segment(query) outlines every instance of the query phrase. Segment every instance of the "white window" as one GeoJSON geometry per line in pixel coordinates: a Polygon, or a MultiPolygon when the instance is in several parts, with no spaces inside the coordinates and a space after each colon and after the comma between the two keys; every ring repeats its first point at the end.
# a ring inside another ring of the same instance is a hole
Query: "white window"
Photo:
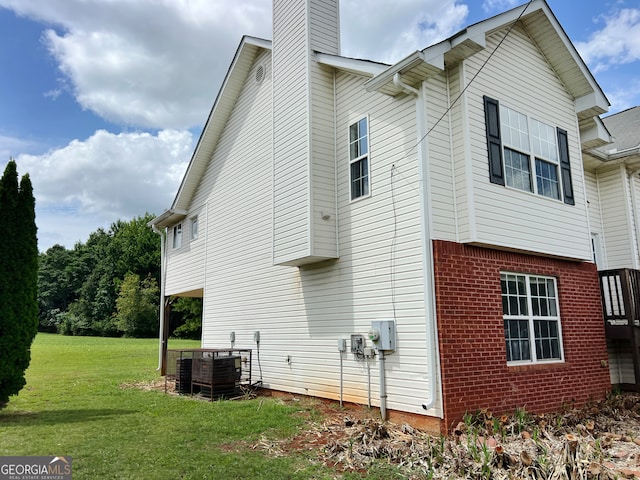
{"type": "Polygon", "coordinates": [[[565,204],[575,205],[572,181],[568,132],[560,127],[554,127],[501,104],[496,100],[485,96],[484,101],[489,167],[489,179],[491,183],[514,188],[558,200],[563,200],[565,204]]]}
{"type": "Polygon", "coordinates": [[[563,360],[561,329],[556,281],[553,277],[538,276],[510,273],[501,273],[502,302],[507,361],[513,364],[531,363],[563,360]]]}
{"type": "Polygon", "coordinates": [[[501,130],[504,149],[506,185],[523,190],[530,191],[554,199],[560,199],[559,169],[557,137],[555,128],[502,105],[500,105],[500,112],[501,130]],[[536,180],[531,182],[532,176],[536,180]]]}
{"type": "Polygon", "coordinates": [[[350,172],[350,184],[351,200],[368,196],[370,192],[369,177],[369,156],[368,133],[368,119],[365,117],[349,126],[349,150],[350,172]]]}
{"type": "Polygon", "coordinates": [[[198,217],[196,216],[191,218],[190,223],[190,236],[191,240],[194,240],[198,238],[198,217]]]}
{"type": "Polygon", "coordinates": [[[173,249],[177,249],[181,247],[182,241],[182,224],[178,224],[173,227],[173,249]]]}

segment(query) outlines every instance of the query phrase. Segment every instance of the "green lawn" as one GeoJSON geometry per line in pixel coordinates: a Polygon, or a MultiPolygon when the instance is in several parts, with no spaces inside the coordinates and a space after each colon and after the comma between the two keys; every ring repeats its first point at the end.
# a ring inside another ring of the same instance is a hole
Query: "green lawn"
{"type": "MultiPolygon", "coordinates": [[[[31,365],[27,373],[27,385],[0,413],[0,455],[51,455],[72,456],[74,479],[276,479],[335,478],[336,472],[327,470],[301,455],[273,458],[250,446],[264,435],[272,440],[292,435],[303,424],[302,416],[294,413],[302,407],[292,407],[270,398],[249,400],[207,402],[134,388],[123,388],[122,384],[157,379],[157,340],[72,337],[39,333],[33,345],[31,365]]],[[[198,347],[197,342],[171,340],[170,348],[198,347]]]]}

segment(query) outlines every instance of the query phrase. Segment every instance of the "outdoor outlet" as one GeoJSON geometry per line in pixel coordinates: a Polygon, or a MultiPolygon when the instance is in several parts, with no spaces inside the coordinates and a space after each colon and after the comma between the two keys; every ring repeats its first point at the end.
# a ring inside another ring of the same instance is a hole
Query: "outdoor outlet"
{"type": "Polygon", "coordinates": [[[255,331],[254,334],[254,342],[256,343],[260,343],[260,333],[259,331],[255,331]]]}
{"type": "Polygon", "coordinates": [[[337,344],[339,353],[340,352],[346,352],[346,340],[345,338],[342,338],[338,339],[338,344],[337,344]]]}
{"type": "Polygon", "coordinates": [[[232,344],[235,343],[235,332],[233,331],[231,332],[230,333],[230,341],[232,344]]]}

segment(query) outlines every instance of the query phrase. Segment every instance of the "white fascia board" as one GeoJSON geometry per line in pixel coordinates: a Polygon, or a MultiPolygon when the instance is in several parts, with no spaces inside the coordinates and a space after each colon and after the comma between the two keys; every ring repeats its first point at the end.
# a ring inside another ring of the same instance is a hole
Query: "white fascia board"
{"type": "Polygon", "coordinates": [[[580,138],[582,149],[587,150],[600,147],[614,141],[610,133],[602,121],[599,117],[593,117],[593,121],[580,129],[580,138]]]}
{"type": "Polygon", "coordinates": [[[158,228],[163,228],[171,226],[186,217],[188,211],[182,210],[168,209],[160,215],[156,217],[147,223],[148,226],[158,228]]]}
{"type": "Polygon", "coordinates": [[[318,63],[351,73],[358,75],[372,77],[377,75],[386,70],[389,66],[385,64],[377,63],[369,61],[350,58],[337,55],[316,52],[315,56],[318,63]]]}
{"type": "MultiPolygon", "coordinates": [[[[387,68],[382,72],[366,82],[365,87],[368,92],[375,91],[388,84],[393,82],[393,78],[396,73],[405,73],[423,64],[427,64],[439,71],[444,71],[444,57],[441,55],[432,55],[428,61],[425,57],[425,51],[416,51],[393,65],[387,68]]],[[[429,51],[430,47],[425,50],[429,51]]]]}
{"type": "MultiPolygon", "coordinates": [[[[267,50],[271,50],[272,46],[272,41],[255,37],[245,35],[241,42],[241,46],[246,45],[251,45],[263,49],[267,50]]],[[[232,62],[232,64],[236,62],[233,62],[232,62]]],[[[234,60],[235,61],[235,57],[234,60]]]]}
{"type": "Polygon", "coordinates": [[[533,11],[537,8],[541,8],[542,0],[534,0],[534,1],[468,27],[443,41],[411,54],[390,67],[380,74],[365,83],[366,91],[375,91],[393,81],[395,73],[404,73],[424,63],[433,67],[437,71],[445,71],[445,55],[455,49],[469,43],[474,45],[473,51],[478,51],[486,47],[486,34],[502,28],[519,17],[523,9],[529,7],[533,11]],[[530,7],[535,4],[535,8],[530,7]]]}
{"type": "Polygon", "coordinates": [[[575,102],[575,111],[578,116],[585,113],[590,113],[592,112],[598,115],[607,112],[610,105],[604,93],[598,88],[591,93],[576,99],[575,102]]]}

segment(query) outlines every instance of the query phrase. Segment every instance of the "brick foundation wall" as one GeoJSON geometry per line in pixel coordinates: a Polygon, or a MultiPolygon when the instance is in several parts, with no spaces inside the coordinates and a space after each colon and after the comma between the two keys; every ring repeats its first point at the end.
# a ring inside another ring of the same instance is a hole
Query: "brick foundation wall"
{"type": "Polygon", "coordinates": [[[466,413],[485,407],[497,414],[511,412],[519,406],[536,413],[552,411],[567,405],[579,406],[591,399],[602,399],[611,388],[608,368],[600,362],[608,360],[597,270],[593,263],[574,262],[476,247],[446,241],[434,241],[435,283],[444,410],[443,429],[451,429],[466,413]],[[520,366],[507,366],[501,297],[500,271],[552,276],[557,278],[564,357],[564,363],[520,366]]]}

